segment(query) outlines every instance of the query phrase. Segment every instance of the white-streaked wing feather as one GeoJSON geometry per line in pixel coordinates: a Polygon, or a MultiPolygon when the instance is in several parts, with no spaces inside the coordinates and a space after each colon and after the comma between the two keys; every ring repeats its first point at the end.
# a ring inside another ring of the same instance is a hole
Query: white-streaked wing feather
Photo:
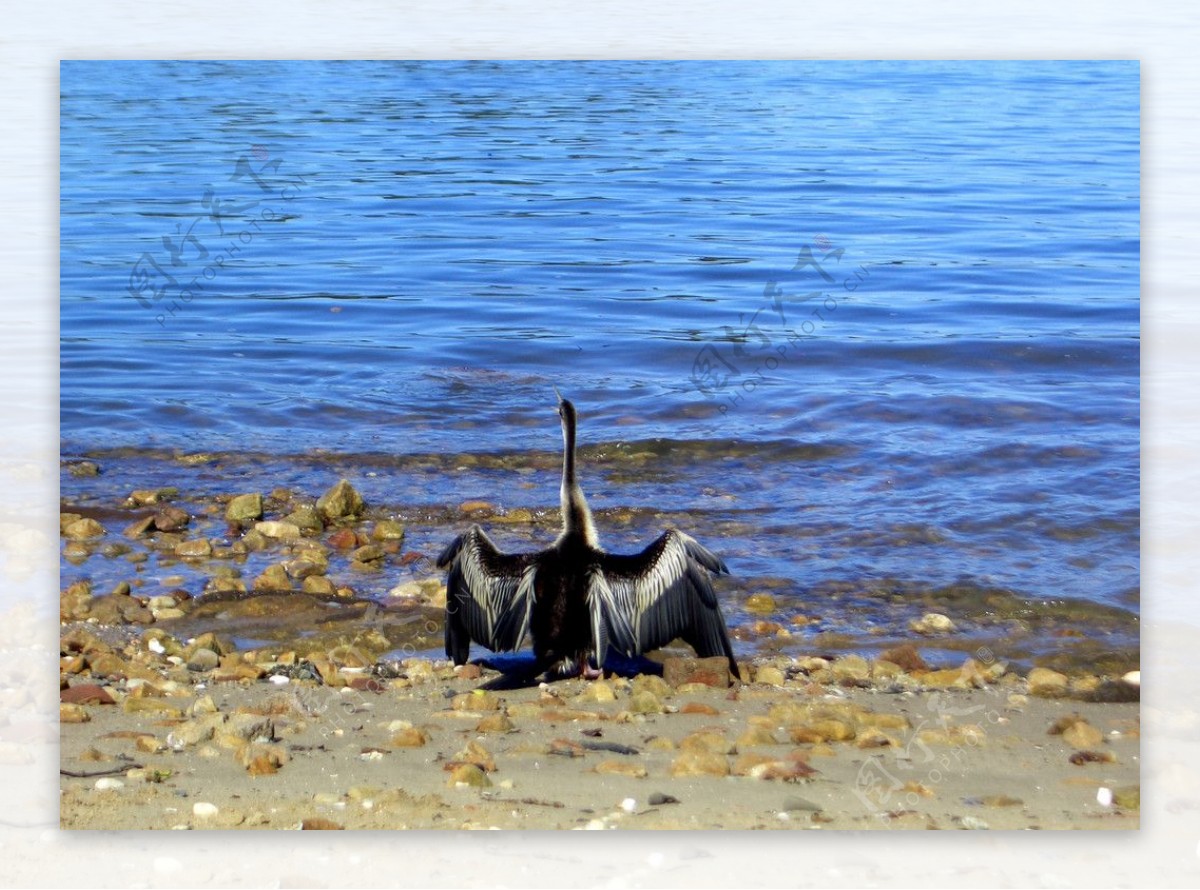
{"type": "Polygon", "coordinates": [[[473,641],[495,651],[511,651],[520,647],[529,630],[536,567],[531,554],[507,554],[501,552],[479,526],[474,526],[454,540],[439,557],[438,567],[447,567],[446,652],[457,664],[465,662],[469,645],[473,641]]]}
{"type": "Polygon", "coordinates": [[[729,572],[721,560],[689,536],[672,529],[665,532],[640,554],[625,556],[605,554],[589,586],[589,597],[602,604],[605,613],[608,644],[627,655],[640,654],[660,647],[677,638],[685,639],[701,656],[724,655],[734,664],[730,642],[708,572],[729,572]]]}

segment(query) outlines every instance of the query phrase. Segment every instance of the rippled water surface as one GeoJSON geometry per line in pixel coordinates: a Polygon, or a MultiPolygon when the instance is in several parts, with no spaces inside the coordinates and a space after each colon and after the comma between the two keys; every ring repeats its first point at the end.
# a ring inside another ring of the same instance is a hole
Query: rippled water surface
{"type": "MultiPolygon", "coordinates": [[[[61,434],[64,457],[120,453],[139,484],[181,484],[155,455],[205,451],[258,457],[181,481],[194,494],[291,485],[316,494],[345,473],[376,503],[408,511],[484,498],[505,509],[555,506],[558,433],[553,385],[579,406],[585,486],[613,547],[633,548],[670,520],[723,553],[744,585],[775,578],[807,611],[837,613],[832,591],[994,588],[1034,600],[1078,599],[1137,611],[1139,582],[1139,73],[1137,63],[162,63],[63,63],[61,119],[61,434]]],[[[63,497],[117,498],[130,476],[83,481],[64,474],[63,497]]]]}

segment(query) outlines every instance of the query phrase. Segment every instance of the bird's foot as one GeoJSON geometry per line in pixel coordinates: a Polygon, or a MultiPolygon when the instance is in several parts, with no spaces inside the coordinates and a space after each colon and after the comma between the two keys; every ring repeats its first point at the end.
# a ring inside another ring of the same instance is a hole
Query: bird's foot
{"type": "Polygon", "coordinates": [[[604,674],[602,669],[598,668],[594,668],[585,662],[582,667],[581,672],[581,676],[586,680],[595,680],[603,678],[604,674]]]}

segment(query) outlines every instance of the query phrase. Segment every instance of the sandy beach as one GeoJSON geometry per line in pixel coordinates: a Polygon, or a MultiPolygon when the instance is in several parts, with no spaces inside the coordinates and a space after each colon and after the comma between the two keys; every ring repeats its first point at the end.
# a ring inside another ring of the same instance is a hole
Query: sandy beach
{"type": "MultiPolygon", "coordinates": [[[[674,657],[666,672],[695,678],[675,687],[653,674],[495,691],[478,688],[495,673],[413,659],[392,679],[315,659],[325,678],[302,679],[314,663],[264,668],[261,653],[227,655],[213,672],[151,666],[158,655],[130,658],[129,678],[102,686],[73,675],[63,688],[61,826],[70,829],[522,828],[593,829],[1131,829],[1139,826],[1139,712],[1134,702],[1083,701],[1079,698],[1132,697],[1129,684],[1071,681],[1045,670],[1030,679],[971,661],[957,671],[907,672],[890,661],[808,659],[805,665],[768,661],[742,668],[765,682],[731,685],[705,661],[674,657]]],[[[122,658],[78,627],[63,635],[67,658],[122,658]]]]}

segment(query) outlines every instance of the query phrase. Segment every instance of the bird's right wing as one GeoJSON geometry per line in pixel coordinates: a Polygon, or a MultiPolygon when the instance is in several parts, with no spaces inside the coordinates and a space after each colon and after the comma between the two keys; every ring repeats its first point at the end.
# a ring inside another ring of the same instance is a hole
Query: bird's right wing
{"type": "Polygon", "coordinates": [[[604,614],[607,644],[627,655],[640,654],[660,647],[679,637],[692,646],[701,657],[723,655],[728,659],[732,675],[739,676],[725,624],[709,575],[729,572],[721,559],[687,535],[673,529],[665,532],[642,552],[634,555],[605,554],[591,578],[588,599],[597,603],[604,614]]]}
{"type": "Polygon", "coordinates": [[[445,652],[457,664],[466,663],[470,643],[474,641],[494,651],[511,651],[520,647],[528,631],[533,600],[533,584],[536,567],[535,554],[507,554],[501,552],[479,526],[475,525],[452,542],[438,558],[438,568],[448,567],[445,627],[445,652]]]}

